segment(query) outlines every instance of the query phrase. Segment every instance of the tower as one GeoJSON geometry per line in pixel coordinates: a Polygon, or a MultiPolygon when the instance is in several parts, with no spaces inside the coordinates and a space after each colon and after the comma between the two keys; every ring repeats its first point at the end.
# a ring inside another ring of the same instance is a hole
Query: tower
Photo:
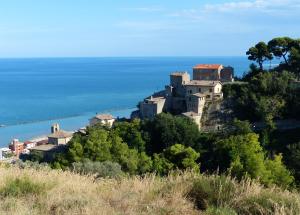
{"type": "Polygon", "coordinates": [[[61,129],[60,128],[58,123],[56,123],[52,125],[51,128],[51,132],[52,134],[57,132],[61,129]]]}

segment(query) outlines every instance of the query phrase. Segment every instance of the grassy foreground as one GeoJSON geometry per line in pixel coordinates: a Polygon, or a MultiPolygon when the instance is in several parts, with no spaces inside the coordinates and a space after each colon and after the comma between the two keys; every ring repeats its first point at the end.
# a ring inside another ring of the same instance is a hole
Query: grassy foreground
{"type": "Polygon", "coordinates": [[[300,214],[300,197],[298,193],[282,190],[278,188],[265,188],[256,182],[245,180],[239,183],[229,177],[212,175],[208,176],[187,172],[180,174],[174,174],[164,178],[149,175],[143,178],[135,177],[116,179],[96,179],[91,176],[83,176],[72,173],[46,169],[42,170],[28,169],[22,169],[11,167],[0,167],[0,214],[75,214],[198,214],[300,214]]]}

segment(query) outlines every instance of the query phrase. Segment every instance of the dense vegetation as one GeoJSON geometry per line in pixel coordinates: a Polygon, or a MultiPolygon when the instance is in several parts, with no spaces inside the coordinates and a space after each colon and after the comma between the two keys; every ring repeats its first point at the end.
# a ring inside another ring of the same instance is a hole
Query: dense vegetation
{"type": "Polygon", "coordinates": [[[199,132],[196,124],[186,118],[173,116],[169,114],[160,114],[152,120],[142,121],[138,120],[119,122],[112,128],[103,127],[101,126],[89,127],[86,135],[76,134],[70,143],[67,153],[58,154],[56,159],[52,165],[56,168],[71,169],[77,169],[78,172],[97,173],[104,176],[107,168],[112,171],[105,176],[114,176],[121,175],[120,170],[128,174],[142,174],[150,172],[155,172],[161,175],[165,175],[174,170],[180,170],[191,169],[197,173],[200,169],[212,173],[218,171],[221,173],[229,173],[239,179],[244,177],[248,177],[259,180],[266,185],[275,184],[285,187],[293,185],[294,179],[290,171],[286,168],[282,162],[282,155],[280,154],[268,157],[267,152],[261,145],[259,141],[259,135],[252,132],[249,123],[236,120],[232,123],[228,133],[214,134],[207,134],[199,132]],[[127,132],[119,132],[120,128],[122,131],[126,130],[127,132]]]}
{"type": "Polygon", "coordinates": [[[273,154],[281,154],[282,160],[293,173],[298,184],[300,177],[299,173],[300,171],[299,149],[300,139],[299,133],[300,129],[300,124],[298,120],[300,119],[300,84],[299,80],[300,76],[300,39],[282,38],[275,38],[267,43],[261,42],[248,50],[249,59],[258,62],[259,68],[252,64],[249,72],[240,80],[246,82],[242,84],[225,85],[223,90],[226,100],[230,102],[235,117],[241,120],[247,120],[260,126],[254,129],[260,136],[259,140],[269,157],[275,158],[273,154]],[[265,61],[271,60],[276,57],[282,61],[277,67],[267,70],[263,67],[265,61]]]}

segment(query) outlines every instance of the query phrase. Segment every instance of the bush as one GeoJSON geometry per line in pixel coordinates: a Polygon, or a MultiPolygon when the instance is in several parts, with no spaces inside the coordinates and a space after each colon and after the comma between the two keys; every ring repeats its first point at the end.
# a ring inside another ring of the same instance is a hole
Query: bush
{"type": "Polygon", "coordinates": [[[82,162],[73,163],[72,166],[72,170],[75,172],[82,174],[95,174],[97,178],[102,177],[107,177],[112,178],[120,176],[123,174],[121,167],[118,163],[114,163],[110,161],[100,162],[94,162],[87,160],[86,160],[82,162]]]}
{"type": "Polygon", "coordinates": [[[295,198],[291,195],[276,195],[276,190],[273,192],[268,192],[264,191],[262,192],[258,195],[253,195],[243,199],[240,201],[238,207],[236,207],[236,211],[240,214],[270,214],[268,215],[277,214],[295,214],[295,215],[300,213],[300,207],[299,200],[295,198]]]}
{"type": "Polygon", "coordinates": [[[223,175],[210,178],[206,177],[201,177],[195,180],[190,190],[188,193],[188,197],[194,202],[197,208],[201,210],[205,210],[209,208],[209,206],[218,207],[223,207],[229,202],[233,199],[236,192],[236,186],[230,177],[229,177],[223,175]]]}
{"type": "Polygon", "coordinates": [[[13,197],[20,197],[30,195],[38,195],[44,192],[46,188],[46,185],[47,184],[34,182],[27,177],[25,176],[21,177],[20,177],[13,179],[8,179],[5,184],[0,190],[0,195],[4,197],[12,196],[13,197]]]}

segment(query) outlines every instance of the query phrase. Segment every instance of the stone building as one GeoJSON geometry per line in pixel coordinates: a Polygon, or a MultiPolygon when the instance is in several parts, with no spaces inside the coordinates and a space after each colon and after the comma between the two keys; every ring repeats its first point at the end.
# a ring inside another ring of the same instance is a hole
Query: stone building
{"type": "Polygon", "coordinates": [[[163,112],[165,107],[166,98],[162,97],[155,97],[151,96],[148,98],[144,99],[144,101],[142,102],[140,102],[139,106],[141,117],[142,118],[152,118],[156,115],[163,112]]]}
{"type": "Polygon", "coordinates": [[[90,127],[91,126],[93,126],[97,124],[106,125],[110,127],[112,127],[113,123],[114,123],[115,119],[112,115],[108,114],[99,114],[89,120],[90,127]]]}
{"type": "Polygon", "coordinates": [[[59,145],[66,145],[71,139],[73,135],[73,133],[60,130],[59,124],[53,124],[51,128],[51,134],[48,135],[48,144],[59,145]]]}
{"type": "Polygon", "coordinates": [[[138,104],[139,110],[134,112],[131,116],[143,118],[150,118],[150,119],[163,112],[170,112],[174,114],[181,115],[192,119],[196,122],[200,130],[201,124],[201,119],[204,107],[207,102],[214,102],[223,98],[222,87],[222,82],[229,82],[233,81],[233,67],[224,67],[220,64],[201,64],[193,67],[193,80],[190,80],[190,75],[186,72],[175,72],[170,74],[170,84],[164,87],[165,89],[146,98],[138,104]]]}
{"type": "Polygon", "coordinates": [[[216,81],[229,82],[233,82],[234,80],[234,71],[233,67],[227,66],[229,67],[224,67],[223,65],[219,64],[199,64],[193,68],[193,80],[205,80],[216,81]]]}
{"type": "Polygon", "coordinates": [[[205,95],[207,101],[210,101],[223,98],[222,89],[222,83],[219,81],[205,81],[193,80],[191,81],[185,85],[186,92],[186,96],[191,95],[196,93],[200,93],[205,95]]]}

